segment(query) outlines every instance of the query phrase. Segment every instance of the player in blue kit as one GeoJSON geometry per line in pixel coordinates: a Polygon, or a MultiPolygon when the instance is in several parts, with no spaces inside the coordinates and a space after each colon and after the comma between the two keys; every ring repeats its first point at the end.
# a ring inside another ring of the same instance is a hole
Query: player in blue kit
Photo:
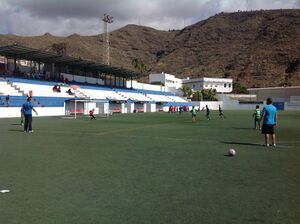
{"type": "Polygon", "coordinates": [[[266,101],[267,105],[263,108],[261,120],[263,120],[262,133],[263,135],[264,133],[265,146],[269,147],[269,138],[271,134],[272,143],[271,146],[277,147],[276,146],[276,142],[274,126],[277,125],[278,121],[277,111],[276,107],[272,104],[272,99],[270,98],[269,97],[266,101]]]}
{"type": "Polygon", "coordinates": [[[33,132],[32,125],[32,109],[36,114],[37,115],[38,115],[37,111],[34,108],[31,102],[31,97],[28,97],[26,102],[23,104],[22,109],[25,119],[24,128],[24,132],[33,132]]]}

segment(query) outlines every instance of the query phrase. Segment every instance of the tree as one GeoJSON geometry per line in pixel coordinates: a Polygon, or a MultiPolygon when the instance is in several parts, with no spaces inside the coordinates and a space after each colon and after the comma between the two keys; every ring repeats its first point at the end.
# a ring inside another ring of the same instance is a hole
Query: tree
{"type": "Polygon", "coordinates": [[[241,85],[242,84],[236,83],[234,83],[233,86],[233,93],[240,94],[248,94],[249,92],[246,87],[241,85]]]}
{"type": "Polygon", "coordinates": [[[147,67],[146,64],[141,60],[143,59],[138,58],[134,58],[133,57],[132,62],[133,67],[141,73],[143,74],[143,73],[147,71],[147,67]]]}
{"type": "Polygon", "coordinates": [[[192,101],[201,101],[203,98],[201,91],[197,91],[193,93],[192,97],[192,101]]]}
{"type": "Polygon", "coordinates": [[[218,101],[217,97],[216,96],[216,90],[214,89],[204,89],[201,91],[202,97],[202,99],[205,101],[218,101]]]}
{"type": "Polygon", "coordinates": [[[185,85],[182,85],[180,88],[180,89],[183,93],[183,96],[186,97],[190,97],[192,94],[193,93],[190,87],[185,85]]]}

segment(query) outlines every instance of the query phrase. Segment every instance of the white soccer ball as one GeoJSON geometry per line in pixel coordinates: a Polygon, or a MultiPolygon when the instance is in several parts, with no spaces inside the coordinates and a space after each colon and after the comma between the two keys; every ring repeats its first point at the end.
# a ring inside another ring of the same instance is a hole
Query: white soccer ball
{"type": "Polygon", "coordinates": [[[231,156],[235,156],[236,155],[236,151],[233,149],[229,149],[228,154],[231,156]]]}

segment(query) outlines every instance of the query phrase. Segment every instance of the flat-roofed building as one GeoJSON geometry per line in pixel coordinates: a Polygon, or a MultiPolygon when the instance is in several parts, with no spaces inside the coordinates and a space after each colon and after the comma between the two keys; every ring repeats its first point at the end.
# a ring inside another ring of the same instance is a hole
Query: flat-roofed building
{"type": "Polygon", "coordinates": [[[164,85],[166,87],[170,88],[179,89],[182,85],[182,79],[177,78],[173,75],[162,72],[163,73],[154,73],[149,75],[149,82],[152,84],[156,84],[160,83],[164,85]]]}
{"type": "Polygon", "coordinates": [[[184,85],[188,86],[195,91],[200,91],[204,89],[214,89],[219,93],[231,93],[233,88],[233,80],[228,78],[215,78],[201,77],[203,78],[190,79],[186,79],[182,80],[184,85]]]}

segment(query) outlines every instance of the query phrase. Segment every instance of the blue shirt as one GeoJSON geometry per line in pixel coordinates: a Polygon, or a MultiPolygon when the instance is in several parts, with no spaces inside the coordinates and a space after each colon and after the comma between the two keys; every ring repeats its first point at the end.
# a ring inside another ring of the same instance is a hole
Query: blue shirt
{"type": "Polygon", "coordinates": [[[266,106],[263,109],[263,113],[264,117],[263,124],[272,125],[276,124],[275,123],[275,120],[277,111],[276,107],[271,104],[266,106]]]}
{"type": "Polygon", "coordinates": [[[27,102],[25,103],[24,103],[22,107],[24,115],[32,115],[33,104],[32,106],[31,102],[27,102]]]}

